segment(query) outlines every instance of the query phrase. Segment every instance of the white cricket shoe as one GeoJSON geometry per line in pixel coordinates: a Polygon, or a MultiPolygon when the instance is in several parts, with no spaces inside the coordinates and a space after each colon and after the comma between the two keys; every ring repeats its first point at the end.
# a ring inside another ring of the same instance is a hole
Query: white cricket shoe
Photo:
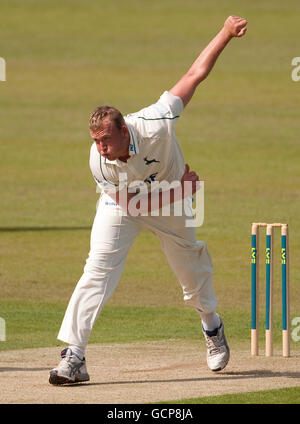
{"type": "Polygon", "coordinates": [[[86,368],[86,362],[84,357],[82,360],[74,354],[70,348],[66,348],[61,351],[61,355],[62,359],[59,364],[57,368],[52,369],[50,372],[49,382],[52,384],[57,385],[72,383],[76,383],[80,382],[89,381],[90,378],[86,368]]]}
{"type": "Polygon", "coordinates": [[[229,360],[230,356],[230,350],[226,340],[224,330],[224,326],[221,318],[221,323],[217,331],[216,335],[209,336],[206,331],[202,328],[203,333],[205,337],[207,349],[207,363],[209,368],[214,372],[222,370],[227,364],[229,360]]]}

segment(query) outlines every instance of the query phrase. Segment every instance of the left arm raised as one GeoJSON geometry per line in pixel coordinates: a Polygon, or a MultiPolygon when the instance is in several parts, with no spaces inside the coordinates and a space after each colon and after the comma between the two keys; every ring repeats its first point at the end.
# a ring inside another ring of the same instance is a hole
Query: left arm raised
{"type": "Polygon", "coordinates": [[[184,106],[186,106],[192,97],[199,83],[207,77],[214,65],[219,55],[233,37],[240,37],[244,35],[246,31],[247,20],[236,16],[229,16],[226,20],[223,27],[220,31],[201,53],[188,71],[177,83],[170,91],[173,94],[181,98],[183,102],[184,106]]]}

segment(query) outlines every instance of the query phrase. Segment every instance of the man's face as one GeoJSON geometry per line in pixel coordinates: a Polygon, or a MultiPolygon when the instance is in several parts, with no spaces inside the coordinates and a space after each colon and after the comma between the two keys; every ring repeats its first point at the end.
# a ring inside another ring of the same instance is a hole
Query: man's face
{"type": "Polygon", "coordinates": [[[102,123],[102,128],[95,132],[90,129],[90,134],[93,139],[96,143],[98,152],[104,157],[111,161],[115,160],[119,158],[127,159],[129,156],[129,144],[130,138],[128,130],[125,125],[120,129],[117,128],[114,122],[110,121],[109,119],[105,119],[102,123]]]}

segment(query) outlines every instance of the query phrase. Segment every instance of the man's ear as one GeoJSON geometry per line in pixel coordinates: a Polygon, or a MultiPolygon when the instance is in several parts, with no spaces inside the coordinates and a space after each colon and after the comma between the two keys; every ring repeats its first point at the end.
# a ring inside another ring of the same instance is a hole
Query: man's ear
{"type": "Polygon", "coordinates": [[[126,125],[124,125],[126,124],[122,125],[121,129],[123,136],[127,137],[125,136],[129,135],[129,131],[126,125]]]}

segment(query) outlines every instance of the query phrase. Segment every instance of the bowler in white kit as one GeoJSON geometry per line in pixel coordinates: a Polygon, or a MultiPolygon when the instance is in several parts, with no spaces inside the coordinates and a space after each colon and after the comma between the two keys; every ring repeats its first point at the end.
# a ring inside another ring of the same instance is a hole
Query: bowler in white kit
{"type": "Polygon", "coordinates": [[[89,121],[90,136],[93,140],[90,152],[90,168],[94,179],[101,190],[101,194],[91,233],[90,250],[82,276],[78,282],[70,300],[57,338],[68,345],[62,350],[59,365],[50,371],[49,383],[56,385],[88,381],[90,378],[86,367],[85,351],[93,326],[106,302],[113,293],[120,279],[130,247],[140,231],[147,229],[158,237],[169,264],[182,287],[184,302],[199,313],[207,348],[207,365],[213,371],[222,370],[228,363],[230,354],[221,317],[216,312],[217,302],[213,287],[213,266],[205,241],[197,241],[195,227],[185,225],[192,205],[191,196],[197,192],[199,176],[185,164],[181,149],[175,134],[175,124],[192,97],[198,85],[207,77],[221,52],[232,38],[242,36],[246,33],[247,20],[236,16],[229,16],[222,28],[194,62],[186,74],[169,90],[164,92],[155,103],[137,112],[124,116],[115,107],[99,106],[92,114],[89,121]],[[151,187],[162,181],[166,183],[165,190],[157,190],[154,197],[151,187]],[[184,204],[181,214],[174,213],[177,204],[184,204]],[[165,207],[169,207],[169,217],[161,212],[165,207]],[[177,181],[180,190],[171,184],[177,181]]]}

